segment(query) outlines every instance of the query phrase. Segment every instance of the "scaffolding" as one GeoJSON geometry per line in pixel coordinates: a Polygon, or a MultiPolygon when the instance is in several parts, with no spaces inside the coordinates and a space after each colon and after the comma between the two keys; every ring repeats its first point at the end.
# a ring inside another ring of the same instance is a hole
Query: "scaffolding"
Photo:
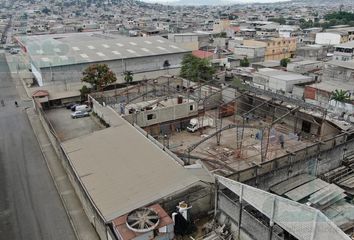
{"type": "MultiPolygon", "coordinates": [[[[110,95],[105,96],[102,100],[115,109],[119,108],[118,104],[127,104],[145,101],[153,101],[148,106],[154,105],[167,98],[182,97],[196,102],[198,110],[197,118],[201,121],[207,117],[214,118],[215,127],[215,131],[207,134],[203,134],[203,130],[199,130],[203,138],[186,147],[184,151],[178,153],[185,161],[188,165],[192,163],[191,158],[193,151],[208,140],[215,139],[216,146],[222,145],[223,139],[223,132],[234,129],[235,158],[239,160],[253,158],[260,159],[259,163],[254,159],[251,164],[256,165],[269,160],[274,155],[281,150],[273,146],[275,141],[274,137],[281,134],[280,130],[286,127],[280,126],[282,121],[290,116],[293,120],[294,127],[290,130],[295,137],[300,130],[298,126],[298,121],[301,112],[312,111],[318,112],[322,123],[318,123],[315,119],[310,123],[321,126],[326,117],[327,111],[320,107],[310,104],[298,99],[294,99],[274,92],[267,91],[250,86],[242,90],[237,90],[231,87],[223,86],[218,88],[211,86],[212,82],[201,82],[195,83],[179,78],[166,76],[161,78],[148,80],[139,83],[133,86],[128,86],[123,89],[116,90],[110,95]],[[253,137],[253,134],[247,134],[244,129],[252,129],[257,132],[256,137],[260,146],[255,151],[259,153],[245,154],[245,150],[256,146],[250,146],[245,143],[246,138],[253,137]],[[222,111],[224,106],[233,106],[234,111],[229,120],[232,118],[232,124],[223,117],[222,111]],[[215,96],[222,96],[220,99],[215,96]]],[[[209,158],[214,159],[221,159],[222,157],[210,151],[209,158]]],[[[310,135],[321,142],[321,132],[310,135]]]]}

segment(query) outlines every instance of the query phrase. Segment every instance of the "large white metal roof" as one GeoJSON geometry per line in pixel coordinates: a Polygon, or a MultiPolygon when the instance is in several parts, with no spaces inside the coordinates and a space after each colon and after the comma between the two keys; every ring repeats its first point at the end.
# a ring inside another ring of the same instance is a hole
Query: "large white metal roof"
{"type": "Polygon", "coordinates": [[[184,190],[193,185],[200,183],[199,178],[192,174],[192,172],[180,165],[169,155],[153,143],[136,129],[131,125],[120,117],[116,117],[122,121],[116,126],[81,137],[67,141],[62,144],[63,148],[66,153],[73,168],[92,202],[106,222],[108,222],[139,207],[144,206],[179,191],[184,190]]]}
{"type": "Polygon", "coordinates": [[[177,43],[172,42],[164,38],[158,36],[150,37],[129,37],[113,35],[106,35],[95,33],[72,33],[70,34],[40,35],[30,36],[21,36],[17,38],[22,46],[24,46],[32,61],[38,68],[51,67],[76,64],[116,60],[152,56],[190,52],[177,43]]]}

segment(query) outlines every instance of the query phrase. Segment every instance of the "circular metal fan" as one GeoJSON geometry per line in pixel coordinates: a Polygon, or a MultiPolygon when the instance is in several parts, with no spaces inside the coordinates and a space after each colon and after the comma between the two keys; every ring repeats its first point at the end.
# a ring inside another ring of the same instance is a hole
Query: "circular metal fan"
{"type": "Polygon", "coordinates": [[[138,232],[146,232],[150,231],[154,229],[158,226],[159,222],[159,217],[157,213],[151,209],[147,208],[142,208],[135,210],[128,214],[126,223],[128,228],[133,231],[138,232]]]}

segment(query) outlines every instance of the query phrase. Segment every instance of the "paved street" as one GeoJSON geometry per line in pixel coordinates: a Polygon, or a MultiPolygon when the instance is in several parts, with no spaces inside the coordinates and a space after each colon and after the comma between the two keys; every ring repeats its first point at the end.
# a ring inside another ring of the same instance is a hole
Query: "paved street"
{"type": "Polygon", "coordinates": [[[14,83],[10,80],[9,71],[4,55],[0,53],[0,99],[5,100],[5,108],[0,103],[0,216],[0,240],[15,240],[19,239],[34,240],[51,240],[49,239],[67,240],[76,239],[58,194],[51,178],[37,142],[23,107],[16,108],[13,104],[16,99],[22,107],[24,103],[19,99],[14,83]]]}

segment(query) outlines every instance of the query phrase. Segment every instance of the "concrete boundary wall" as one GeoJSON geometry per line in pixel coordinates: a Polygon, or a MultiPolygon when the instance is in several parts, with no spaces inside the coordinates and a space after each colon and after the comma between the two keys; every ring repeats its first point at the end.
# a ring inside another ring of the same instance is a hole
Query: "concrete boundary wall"
{"type": "Polygon", "coordinates": [[[94,227],[96,231],[101,239],[107,239],[107,232],[105,224],[103,218],[97,209],[94,205],[93,201],[89,198],[86,190],[79,180],[80,179],[65,153],[54,129],[50,122],[46,117],[44,112],[39,103],[35,102],[35,108],[41,122],[51,143],[55,150],[57,155],[65,169],[69,179],[73,186],[78,197],[89,220],[94,227]]]}
{"type": "Polygon", "coordinates": [[[354,148],[354,139],[347,141],[347,134],[343,133],[326,140],[322,142],[318,142],[308,146],[305,148],[286,155],[260,164],[227,176],[227,177],[237,181],[246,183],[267,190],[270,186],[285,180],[292,176],[293,176],[303,173],[308,173],[317,176],[337,167],[340,166],[343,156],[343,150],[354,148]]]}

